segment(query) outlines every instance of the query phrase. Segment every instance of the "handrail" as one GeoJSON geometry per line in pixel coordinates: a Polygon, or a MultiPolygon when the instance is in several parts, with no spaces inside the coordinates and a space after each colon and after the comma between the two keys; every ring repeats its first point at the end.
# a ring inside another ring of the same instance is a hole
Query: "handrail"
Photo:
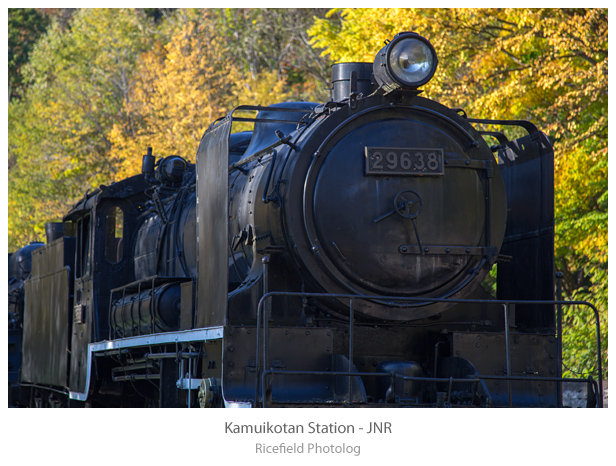
{"type": "MultiPolygon", "coordinates": [[[[124,307],[125,303],[127,290],[133,295],[139,297],[137,304],[138,308],[136,313],[141,323],[142,300],[141,293],[146,290],[154,290],[158,284],[163,285],[170,283],[181,283],[191,281],[191,277],[179,277],[171,276],[153,275],[132,282],[110,290],[110,295],[107,319],[109,339],[113,340],[117,335],[112,320],[112,312],[114,303],[117,303],[118,298],[114,299],[114,295],[118,293],[122,294],[120,301],[124,307]],[[142,287],[149,284],[147,288],[142,287]]],[[[151,327],[150,332],[155,333],[154,325],[153,306],[153,300],[151,300],[147,310],[149,313],[151,327]]],[[[136,325],[133,317],[132,308],[136,303],[131,302],[131,316],[132,329],[137,328],[138,335],[147,335],[147,333],[142,333],[140,325],[136,325]]],[[[124,312],[121,314],[123,319],[124,312]]],[[[125,335],[119,338],[125,338],[125,335]]]]}
{"type": "MultiPolygon", "coordinates": [[[[404,376],[396,373],[372,372],[322,371],[297,371],[277,370],[271,369],[264,371],[261,375],[261,380],[262,386],[265,386],[265,377],[272,375],[323,375],[338,376],[357,377],[361,376],[388,377],[396,379],[425,382],[473,383],[477,383],[487,380],[523,381],[532,382],[570,382],[577,383],[592,384],[597,392],[599,393],[598,381],[594,379],[581,379],[557,377],[540,377],[518,376],[478,375],[467,378],[439,377],[404,376]]],[[[350,395],[348,403],[354,404],[350,395]]],[[[262,408],[267,407],[263,401],[262,408]]],[[[602,402],[599,407],[603,407],[602,402]]],[[[348,401],[342,401],[344,404],[348,401]]]]}
{"type": "MultiPolygon", "coordinates": [[[[349,372],[356,376],[360,374],[352,372],[353,348],[353,331],[354,315],[353,306],[354,300],[371,300],[376,299],[383,301],[391,299],[400,302],[425,302],[428,298],[430,303],[444,302],[451,303],[484,304],[499,304],[503,306],[505,321],[505,337],[507,372],[507,376],[484,376],[485,380],[499,377],[503,380],[508,380],[508,404],[512,407],[511,381],[521,379],[511,376],[511,364],[509,350],[509,339],[508,310],[510,305],[529,304],[559,306],[565,305],[570,306],[574,305],[590,307],[595,314],[598,376],[598,406],[603,407],[603,393],[601,351],[601,342],[599,312],[594,305],[586,301],[548,300],[513,300],[483,299],[457,299],[404,297],[346,294],[271,291],[264,293],[258,304],[257,310],[256,339],[256,371],[257,375],[255,383],[255,403],[261,402],[262,406],[266,406],[264,393],[260,395],[260,379],[259,374],[261,374],[261,387],[265,387],[264,383],[266,374],[281,373],[288,373],[292,371],[273,371],[267,369],[267,357],[268,347],[267,343],[268,321],[266,313],[262,312],[265,302],[271,298],[278,296],[309,298],[325,298],[346,299],[350,300],[349,339],[349,372]],[[260,352],[261,343],[263,347],[263,373],[260,364],[261,357],[260,352]],[[263,344],[259,337],[263,331],[263,344]]],[[[582,381],[589,384],[587,379],[567,379],[556,377],[552,381],[582,381]]],[[[522,377],[522,380],[540,381],[538,377],[522,377]]],[[[310,373],[310,371],[299,371],[303,373],[310,373]]],[[[326,372],[330,375],[334,375],[334,372],[326,372]]],[[[559,333],[558,338],[563,338],[559,333]]]]}

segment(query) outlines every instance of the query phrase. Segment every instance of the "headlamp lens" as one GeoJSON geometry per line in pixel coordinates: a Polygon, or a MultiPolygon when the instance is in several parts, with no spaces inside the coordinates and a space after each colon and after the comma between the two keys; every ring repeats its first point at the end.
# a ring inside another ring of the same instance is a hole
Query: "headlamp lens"
{"type": "Polygon", "coordinates": [[[435,57],[433,50],[423,41],[413,38],[408,38],[399,41],[395,44],[390,53],[389,60],[391,70],[397,79],[412,86],[422,84],[425,80],[429,79],[434,71],[435,57]]]}

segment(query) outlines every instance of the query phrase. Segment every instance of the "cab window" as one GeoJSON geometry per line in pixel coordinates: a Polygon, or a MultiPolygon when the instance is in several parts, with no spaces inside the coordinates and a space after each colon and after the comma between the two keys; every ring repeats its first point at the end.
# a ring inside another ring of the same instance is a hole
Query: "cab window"
{"type": "Polygon", "coordinates": [[[122,260],[123,252],[124,215],[122,209],[118,206],[112,206],[106,211],[105,218],[105,258],[112,263],[116,263],[122,260]]]}
{"type": "Polygon", "coordinates": [[[79,278],[88,276],[90,272],[90,231],[90,215],[87,215],[77,221],[77,228],[78,248],[79,256],[76,265],[76,277],[79,278]]]}

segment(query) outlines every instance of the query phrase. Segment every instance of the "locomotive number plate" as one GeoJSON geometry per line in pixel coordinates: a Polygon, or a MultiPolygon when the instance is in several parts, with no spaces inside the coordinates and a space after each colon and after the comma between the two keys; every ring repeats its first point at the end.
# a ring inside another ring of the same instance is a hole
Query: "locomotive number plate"
{"type": "Polygon", "coordinates": [[[443,149],[416,148],[365,147],[366,165],[366,175],[443,175],[443,149]]]}

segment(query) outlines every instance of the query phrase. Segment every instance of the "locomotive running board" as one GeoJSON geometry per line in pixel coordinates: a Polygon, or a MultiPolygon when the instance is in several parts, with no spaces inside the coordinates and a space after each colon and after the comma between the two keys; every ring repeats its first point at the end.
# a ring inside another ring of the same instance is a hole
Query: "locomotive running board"
{"type": "Polygon", "coordinates": [[[86,383],[85,392],[77,392],[69,391],[69,398],[75,400],[82,401],[86,401],[88,394],[91,375],[92,357],[94,353],[103,352],[112,350],[155,345],[173,343],[180,343],[196,341],[207,341],[221,339],[223,336],[223,327],[211,327],[206,328],[167,333],[152,334],[107,341],[92,343],[88,344],[88,351],[86,383]]]}

